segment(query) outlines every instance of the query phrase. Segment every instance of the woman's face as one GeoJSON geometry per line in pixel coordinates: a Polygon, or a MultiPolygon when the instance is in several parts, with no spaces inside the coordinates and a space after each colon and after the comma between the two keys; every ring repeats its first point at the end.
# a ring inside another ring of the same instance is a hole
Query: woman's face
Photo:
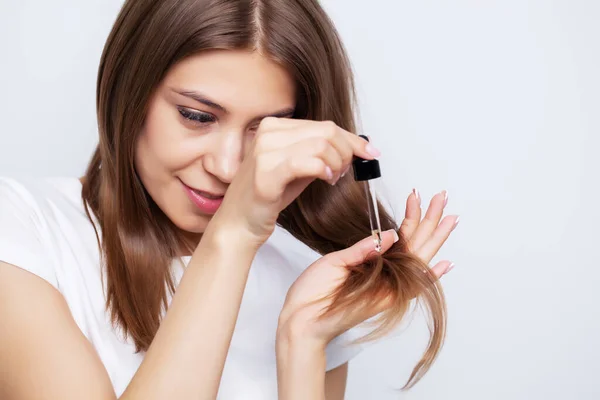
{"type": "Polygon", "coordinates": [[[215,50],[190,57],[174,66],[163,80],[151,99],[145,123],[136,143],[135,166],[138,174],[148,192],[159,207],[177,227],[193,237],[203,232],[236,174],[243,158],[249,148],[261,119],[267,116],[291,117],[295,106],[295,85],[292,77],[284,68],[256,52],[215,50]]]}

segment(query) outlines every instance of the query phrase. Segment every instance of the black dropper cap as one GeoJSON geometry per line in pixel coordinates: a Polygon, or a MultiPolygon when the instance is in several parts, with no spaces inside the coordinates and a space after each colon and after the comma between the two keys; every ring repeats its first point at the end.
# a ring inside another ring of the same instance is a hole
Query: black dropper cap
{"type": "MultiPolygon", "coordinates": [[[[381,173],[379,163],[379,161],[375,159],[371,160],[368,160],[355,156],[353,162],[354,177],[356,181],[364,181],[373,179],[381,177],[381,173]]],[[[358,135],[362,138],[369,141],[368,137],[364,135],[358,135]]]]}

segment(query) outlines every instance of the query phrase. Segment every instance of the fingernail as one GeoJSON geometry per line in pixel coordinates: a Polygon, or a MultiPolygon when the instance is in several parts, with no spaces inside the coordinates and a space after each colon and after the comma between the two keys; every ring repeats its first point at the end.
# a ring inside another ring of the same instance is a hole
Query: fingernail
{"type": "Polygon", "coordinates": [[[344,177],[349,170],[350,169],[350,165],[349,164],[341,175],[341,177],[344,177]]]}
{"type": "Polygon", "coordinates": [[[365,149],[369,154],[375,158],[379,157],[381,154],[382,153],[371,144],[370,143],[366,145],[365,149]]]}
{"type": "Polygon", "coordinates": [[[399,240],[399,236],[396,230],[395,229],[391,229],[393,233],[394,237],[394,243],[398,242],[399,240]]]}
{"type": "Polygon", "coordinates": [[[456,228],[457,224],[458,225],[460,218],[460,216],[458,216],[454,224],[452,229],[456,228]]]}
{"type": "Polygon", "coordinates": [[[444,208],[447,205],[448,201],[448,192],[445,190],[443,190],[442,193],[444,193],[444,208]]]}
{"type": "Polygon", "coordinates": [[[415,195],[419,205],[421,205],[421,199],[419,191],[415,188],[413,188],[413,192],[415,195]]]}
{"type": "Polygon", "coordinates": [[[446,273],[450,272],[453,269],[455,265],[454,263],[451,263],[447,268],[445,272],[446,273]]]}
{"type": "Polygon", "coordinates": [[[326,166],[326,175],[328,180],[331,181],[333,178],[333,173],[330,167],[328,166],[326,166]]]}

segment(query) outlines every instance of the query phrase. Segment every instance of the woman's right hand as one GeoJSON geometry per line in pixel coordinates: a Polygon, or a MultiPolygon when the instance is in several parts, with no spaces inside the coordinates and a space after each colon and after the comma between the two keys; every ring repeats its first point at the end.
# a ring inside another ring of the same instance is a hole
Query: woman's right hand
{"type": "Polygon", "coordinates": [[[368,141],[339,127],[331,121],[317,121],[269,117],[262,120],[251,147],[246,154],[235,177],[227,190],[221,206],[213,218],[215,225],[223,224],[242,229],[257,246],[265,242],[274,230],[279,213],[284,209],[313,181],[319,177],[333,185],[349,169],[354,155],[366,159],[373,159],[381,154],[368,141]]]}

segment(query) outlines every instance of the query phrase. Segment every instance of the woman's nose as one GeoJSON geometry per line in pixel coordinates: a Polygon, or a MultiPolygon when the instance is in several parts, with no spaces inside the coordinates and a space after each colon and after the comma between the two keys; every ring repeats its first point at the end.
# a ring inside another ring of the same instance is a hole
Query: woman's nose
{"type": "Polygon", "coordinates": [[[231,183],[238,170],[242,160],[242,140],[240,135],[232,134],[222,134],[215,144],[210,152],[209,157],[204,156],[205,164],[205,170],[213,175],[221,181],[225,183],[231,183]]]}

